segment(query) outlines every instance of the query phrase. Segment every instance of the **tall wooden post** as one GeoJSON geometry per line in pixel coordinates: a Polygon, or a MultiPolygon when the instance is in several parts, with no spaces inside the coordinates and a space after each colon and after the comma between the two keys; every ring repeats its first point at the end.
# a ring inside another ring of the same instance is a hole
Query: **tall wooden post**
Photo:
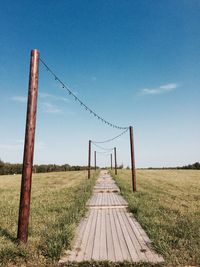
{"type": "Polygon", "coordinates": [[[96,170],[96,151],[94,151],[94,162],[95,172],[96,170]]]}
{"type": "Polygon", "coordinates": [[[115,163],[115,175],[117,175],[117,158],[116,151],[116,147],[114,147],[114,151],[115,163]]]}
{"type": "Polygon", "coordinates": [[[134,149],[133,131],[133,127],[131,126],[129,127],[130,135],[130,142],[131,158],[131,165],[132,181],[132,189],[134,193],[136,190],[136,175],[135,164],[134,149]]]}
{"type": "Polygon", "coordinates": [[[111,166],[111,171],[112,169],[112,153],[110,154],[111,166]]]}
{"type": "Polygon", "coordinates": [[[39,61],[39,50],[31,50],[29,82],[28,98],[27,111],[26,123],[25,138],[24,149],[23,166],[21,184],[21,189],[20,202],[18,222],[18,230],[17,237],[18,243],[26,243],[28,239],[28,230],[30,207],[31,187],[32,177],[32,173],[34,150],[35,131],[36,121],[37,102],[38,88],[38,83],[39,61]]]}
{"type": "Polygon", "coordinates": [[[90,179],[90,175],[91,165],[91,140],[89,140],[89,144],[88,155],[88,179],[90,179]]]}

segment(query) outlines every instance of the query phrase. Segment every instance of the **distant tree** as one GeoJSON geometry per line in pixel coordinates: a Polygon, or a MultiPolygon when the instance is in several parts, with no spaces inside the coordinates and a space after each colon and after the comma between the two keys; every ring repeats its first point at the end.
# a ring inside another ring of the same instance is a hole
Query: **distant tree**
{"type": "Polygon", "coordinates": [[[118,169],[123,169],[123,164],[120,164],[118,167],[118,169]]]}

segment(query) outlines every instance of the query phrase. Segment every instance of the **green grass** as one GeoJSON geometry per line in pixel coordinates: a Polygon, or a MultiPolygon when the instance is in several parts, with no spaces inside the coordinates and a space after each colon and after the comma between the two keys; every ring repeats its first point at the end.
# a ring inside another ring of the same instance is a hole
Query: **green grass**
{"type": "MultiPolygon", "coordinates": [[[[70,172],[39,174],[33,175],[31,206],[31,210],[28,245],[25,247],[16,245],[16,236],[19,204],[20,176],[0,176],[0,265],[9,266],[50,266],[58,266],[57,262],[59,258],[63,248],[69,248],[74,234],[74,230],[77,224],[85,212],[85,204],[91,193],[95,179],[88,180],[86,172],[83,171],[79,172],[70,172]]],[[[156,250],[164,256],[165,260],[165,266],[182,266],[191,265],[200,266],[200,171],[180,170],[137,170],[137,192],[132,194],[131,187],[130,171],[126,170],[119,170],[116,180],[121,189],[122,193],[129,203],[130,210],[138,220],[150,237],[156,250]]],[[[135,264],[126,263],[92,262],[74,263],[67,264],[64,266],[85,267],[125,267],[134,266],[140,267],[161,266],[147,263],[135,264]]]]}
{"type": "Polygon", "coordinates": [[[45,266],[49,264],[53,266],[58,260],[63,249],[69,247],[74,234],[74,230],[77,224],[85,212],[85,204],[91,194],[93,186],[95,182],[95,177],[88,180],[86,171],[80,171],[78,172],[46,173],[47,174],[34,174],[32,180],[31,207],[31,211],[29,225],[29,237],[27,246],[16,246],[16,239],[19,203],[21,176],[17,175],[0,176],[0,261],[0,265],[11,266],[16,265],[21,266],[26,263],[26,266],[45,266]]]}
{"type": "Polygon", "coordinates": [[[124,196],[128,201],[130,210],[138,220],[149,236],[152,241],[155,248],[158,252],[164,256],[166,266],[191,265],[200,266],[200,171],[186,170],[137,170],[137,192],[132,194],[131,187],[131,173],[127,170],[120,170],[115,178],[124,196]]]}

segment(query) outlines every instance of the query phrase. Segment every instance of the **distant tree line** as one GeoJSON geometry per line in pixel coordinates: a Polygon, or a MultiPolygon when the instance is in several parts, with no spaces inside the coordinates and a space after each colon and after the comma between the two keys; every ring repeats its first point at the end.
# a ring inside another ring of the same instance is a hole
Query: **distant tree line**
{"type": "Polygon", "coordinates": [[[147,169],[189,169],[196,170],[200,170],[200,164],[199,162],[195,162],[195,163],[179,167],[180,166],[174,167],[166,167],[158,168],[150,167],[147,169]]]}
{"type": "Polygon", "coordinates": [[[187,169],[200,170],[200,163],[198,162],[193,163],[195,164],[191,164],[180,167],[177,167],[177,169],[187,169]]]}
{"type": "MultiPolygon", "coordinates": [[[[76,166],[71,166],[68,164],[59,165],[53,164],[44,164],[40,165],[34,165],[33,168],[33,173],[43,173],[50,172],[69,171],[73,171],[86,170],[87,168],[87,166],[82,166],[74,165],[76,166]]],[[[0,161],[0,175],[17,174],[21,174],[22,172],[22,164],[16,163],[11,163],[3,162],[1,159],[0,161]]]]}

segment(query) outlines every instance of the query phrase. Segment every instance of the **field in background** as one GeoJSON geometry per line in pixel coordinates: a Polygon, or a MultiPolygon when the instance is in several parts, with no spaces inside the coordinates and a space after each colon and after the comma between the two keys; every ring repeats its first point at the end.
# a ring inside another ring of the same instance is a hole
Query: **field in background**
{"type": "Polygon", "coordinates": [[[130,210],[138,220],[148,234],[151,240],[153,240],[153,244],[157,251],[163,255],[166,261],[166,265],[170,266],[187,265],[191,265],[200,266],[200,171],[186,170],[137,170],[137,192],[132,194],[131,187],[131,174],[129,170],[119,170],[116,180],[129,204],[130,210]]]}
{"type": "Polygon", "coordinates": [[[21,175],[12,175],[0,176],[0,258],[0,262],[10,266],[9,261],[16,262],[20,264],[26,261],[29,266],[35,266],[46,265],[46,263],[57,261],[63,248],[69,246],[74,233],[75,226],[85,212],[85,204],[91,193],[95,181],[94,177],[88,181],[86,171],[67,172],[36,174],[33,175],[32,183],[31,204],[31,209],[29,233],[28,248],[16,246],[16,239],[20,191],[21,175]]]}

